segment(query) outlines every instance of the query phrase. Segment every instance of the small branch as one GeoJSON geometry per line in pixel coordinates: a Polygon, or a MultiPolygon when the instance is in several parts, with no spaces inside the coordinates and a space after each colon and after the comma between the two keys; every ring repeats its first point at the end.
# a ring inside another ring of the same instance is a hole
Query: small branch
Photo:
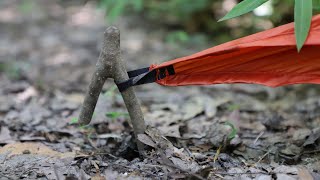
{"type": "MultiPolygon", "coordinates": [[[[144,146],[142,143],[137,140],[137,135],[140,134],[144,133],[146,127],[145,126],[144,118],[142,112],[140,104],[134,92],[134,90],[132,86],[121,93],[130,117],[138,147],[140,153],[144,150],[144,146]]],[[[107,35],[109,41],[107,42],[111,43],[112,48],[104,48],[110,51],[105,53],[109,53],[113,52],[114,56],[114,58],[110,59],[110,60],[112,64],[112,77],[114,80],[116,84],[117,84],[126,80],[129,79],[125,65],[122,59],[121,60],[120,45],[120,32],[117,28],[113,27],[109,27],[111,28],[108,28],[105,34],[107,35]]]]}
{"type": "Polygon", "coordinates": [[[259,139],[264,133],[264,131],[260,132],[260,133],[256,138],[253,143],[255,145],[259,139]]]}
{"type": "Polygon", "coordinates": [[[231,171],[231,173],[225,172],[213,172],[213,174],[228,175],[241,175],[245,174],[252,175],[259,174],[270,175],[268,173],[262,172],[236,172],[232,173],[231,171]]]}
{"type": "Polygon", "coordinates": [[[108,62],[107,59],[110,59],[106,53],[108,48],[107,49],[108,41],[109,40],[107,35],[109,31],[106,31],[105,34],[103,45],[103,49],[102,49],[98,60],[96,65],[96,69],[93,75],[88,89],[82,106],[81,109],[79,117],[79,124],[82,125],[86,125],[90,123],[93,115],[94,111],[96,105],[103,86],[106,80],[106,79],[111,77],[111,62],[108,62]]]}

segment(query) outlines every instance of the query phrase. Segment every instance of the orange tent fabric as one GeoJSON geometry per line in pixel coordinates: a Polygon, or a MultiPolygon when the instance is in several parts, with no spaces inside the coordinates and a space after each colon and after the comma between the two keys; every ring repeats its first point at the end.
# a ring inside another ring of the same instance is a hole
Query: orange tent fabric
{"type": "Polygon", "coordinates": [[[159,65],[151,65],[149,70],[156,70],[159,74],[159,69],[164,67],[173,66],[175,74],[171,75],[167,74],[164,78],[155,80],[159,84],[169,86],[194,85],[202,85],[226,83],[248,83],[259,84],[274,87],[292,84],[311,83],[320,84],[320,15],[313,16],[310,32],[305,44],[300,53],[297,52],[294,31],[294,23],[288,24],[268,30],[252,35],[216,46],[192,55],[165,62],[159,65]]]}

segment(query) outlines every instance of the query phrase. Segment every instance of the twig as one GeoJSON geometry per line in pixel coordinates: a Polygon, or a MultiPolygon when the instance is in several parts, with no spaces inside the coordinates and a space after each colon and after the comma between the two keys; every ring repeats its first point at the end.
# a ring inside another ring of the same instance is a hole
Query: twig
{"type": "Polygon", "coordinates": [[[183,147],[186,151],[190,157],[194,157],[190,150],[188,148],[184,142],[182,145],[183,147]]]}
{"type": "Polygon", "coordinates": [[[320,149],[316,150],[306,151],[302,152],[302,154],[309,154],[320,153],[320,149]]]}
{"type": "Polygon", "coordinates": [[[98,152],[100,153],[95,153],[95,155],[107,155],[115,159],[116,159],[120,158],[109,153],[102,153],[98,152]]]}
{"type": "Polygon", "coordinates": [[[87,139],[89,143],[95,150],[99,150],[89,136],[88,138],[87,136],[87,139]]]}
{"type": "Polygon", "coordinates": [[[215,164],[215,162],[218,158],[219,157],[222,146],[223,145],[220,145],[216,152],[216,153],[213,160],[214,162],[215,164]]]}
{"type": "Polygon", "coordinates": [[[268,175],[268,173],[260,172],[238,172],[240,173],[236,172],[232,173],[224,172],[213,172],[214,174],[229,175],[235,175],[250,174],[261,174],[268,175]]]}
{"type": "Polygon", "coordinates": [[[259,162],[260,164],[260,160],[261,162],[269,153],[270,155],[271,150],[271,149],[265,153],[254,165],[255,167],[259,162]]]}
{"type": "Polygon", "coordinates": [[[260,132],[260,133],[254,141],[253,144],[255,145],[259,139],[264,133],[264,131],[260,132]]]}

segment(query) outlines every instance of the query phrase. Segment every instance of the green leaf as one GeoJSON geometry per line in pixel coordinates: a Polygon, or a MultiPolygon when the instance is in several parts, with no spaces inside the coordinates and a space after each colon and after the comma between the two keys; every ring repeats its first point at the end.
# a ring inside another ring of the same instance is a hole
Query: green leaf
{"type": "Polygon", "coordinates": [[[228,136],[228,139],[231,140],[234,138],[235,138],[235,137],[237,133],[237,129],[231,122],[227,121],[226,123],[225,121],[225,125],[229,126],[233,129],[232,130],[228,136]]]}
{"type": "Polygon", "coordinates": [[[129,2],[131,2],[133,7],[136,12],[138,12],[142,11],[143,7],[144,4],[142,3],[144,3],[143,0],[136,0],[132,1],[129,2]]]}
{"type": "Polygon", "coordinates": [[[240,108],[240,104],[232,104],[230,105],[226,108],[230,111],[239,110],[240,108]]]}
{"type": "Polygon", "coordinates": [[[170,33],[166,36],[166,42],[174,46],[176,46],[180,44],[186,43],[190,39],[188,33],[184,31],[178,30],[179,31],[174,31],[170,33]]]}
{"type": "Polygon", "coordinates": [[[34,2],[33,2],[30,0],[26,0],[22,1],[19,7],[19,9],[21,12],[26,14],[27,13],[33,12],[32,11],[34,8],[34,4],[35,6],[34,2]]]}
{"type": "Polygon", "coordinates": [[[107,17],[110,22],[111,23],[112,23],[124,12],[126,5],[126,1],[124,0],[118,0],[118,2],[114,4],[114,6],[108,10],[110,10],[111,11],[107,12],[107,17]]]}
{"type": "Polygon", "coordinates": [[[71,117],[70,124],[77,124],[79,121],[77,117],[73,117],[72,119],[71,117]]]}
{"type": "Polygon", "coordinates": [[[313,9],[319,11],[320,9],[320,0],[313,0],[313,9]]]}
{"type": "Polygon", "coordinates": [[[233,18],[247,13],[251,11],[268,1],[269,0],[244,0],[238,4],[229,12],[221,19],[218,22],[233,18]]]}
{"type": "Polygon", "coordinates": [[[294,12],[295,26],[295,34],[297,46],[298,53],[300,51],[307,38],[309,31],[311,23],[312,15],[312,0],[295,0],[295,8],[294,12]]]}
{"type": "Polygon", "coordinates": [[[106,115],[107,117],[112,119],[116,119],[122,116],[126,117],[130,115],[128,113],[116,112],[110,112],[106,113],[106,115]]]}

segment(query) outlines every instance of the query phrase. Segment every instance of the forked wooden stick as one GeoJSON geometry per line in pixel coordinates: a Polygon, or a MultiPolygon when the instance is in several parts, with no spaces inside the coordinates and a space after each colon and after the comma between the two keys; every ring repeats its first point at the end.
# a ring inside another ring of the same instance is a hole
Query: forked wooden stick
{"type": "MultiPolygon", "coordinates": [[[[91,81],[82,106],[79,118],[79,123],[82,125],[86,125],[90,123],[94,110],[103,86],[107,78],[113,78],[116,84],[117,84],[126,80],[129,78],[123,60],[121,59],[120,46],[120,31],[115,27],[110,27],[105,30],[104,36],[104,40],[103,45],[98,61],[96,65],[96,69],[91,81]]],[[[141,109],[140,104],[134,92],[133,86],[122,92],[121,93],[130,117],[137,143],[140,154],[142,154],[144,145],[137,140],[137,135],[144,133],[145,129],[145,124],[143,115],[141,109]]]]}

